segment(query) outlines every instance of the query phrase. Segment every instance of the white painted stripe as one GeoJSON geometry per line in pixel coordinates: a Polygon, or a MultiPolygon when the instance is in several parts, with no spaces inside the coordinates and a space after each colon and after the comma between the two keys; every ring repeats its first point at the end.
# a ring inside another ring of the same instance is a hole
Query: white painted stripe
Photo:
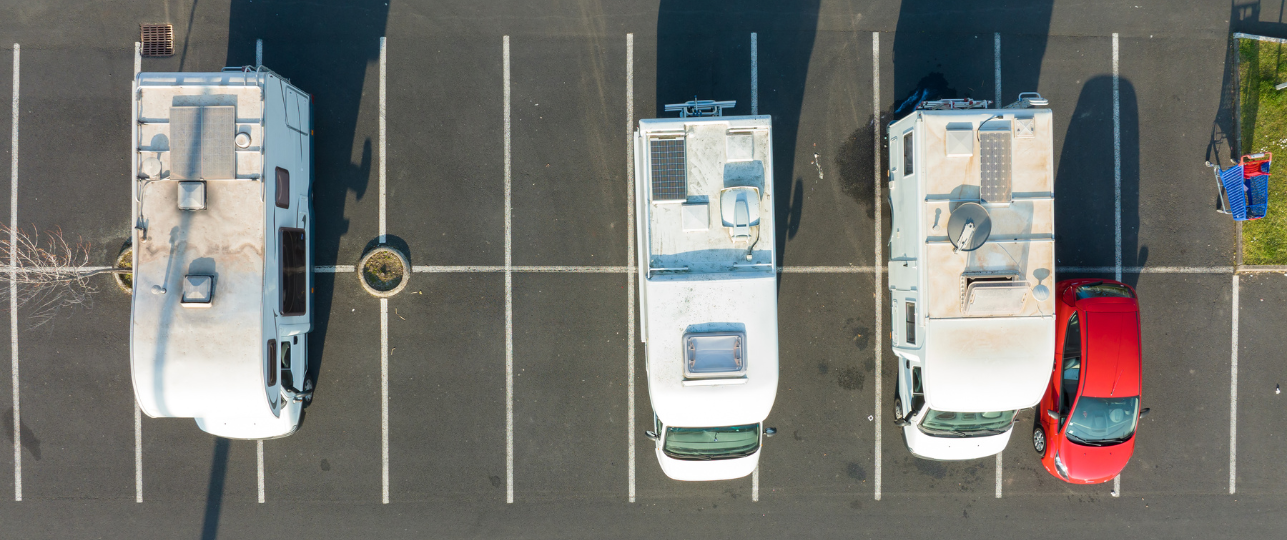
{"type": "MultiPolygon", "coordinates": [[[[263,65],[263,39],[256,39],[255,62],[256,67],[263,65]]],[[[263,502],[262,500],[259,502],[263,502]]]]}
{"type": "Polygon", "coordinates": [[[1002,498],[1003,470],[1003,452],[998,452],[995,457],[995,498],[1002,498]]]}
{"type": "MultiPolygon", "coordinates": [[[[635,278],[632,272],[627,275],[628,300],[627,305],[628,331],[627,348],[628,363],[627,368],[627,393],[628,470],[628,500],[632,503],[636,502],[635,375],[635,278]]],[[[633,34],[629,32],[626,36],[627,56],[626,76],[627,172],[627,206],[628,268],[635,268],[634,164],[633,119],[634,96],[633,89],[633,34]]]]}
{"type": "Polygon", "coordinates": [[[1121,141],[1120,118],[1119,65],[1119,33],[1112,33],[1112,67],[1114,156],[1115,216],[1115,279],[1119,282],[1122,278],[1122,227],[1121,178],[1121,141]]]}
{"type": "MultiPolygon", "coordinates": [[[[1236,269],[1232,266],[1222,266],[1200,267],[1174,266],[1139,267],[1120,267],[1121,274],[1231,274],[1236,269]]],[[[1114,273],[1118,271],[1118,267],[1102,266],[1085,267],[1075,266],[1059,266],[1056,271],[1063,273],[1114,273]]]]}
{"type": "Polygon", "coordinates": [[[135,401],[134,408],[134,430],[135,456],[135,475],[136,503],[143,503],[143,498],[142,454],[142,431],[141,410],[135,401]]]}
{"type": "Polygon", "coordinates": [[[513,304],[512,281],[512,246],[511,129],[510,42],[507,34],[503,39],[504,126],[504,194],[505,216],[505,311],[506,351],[506,469],[507,473],[506,503],[514,503],[514,446],[513,423],[513,304]]]}
{"type": "MultiPolygon", "coordinates": [[[[11,273],[9,287],[11,340],[11,352],[13,423],[14,483],[16,501],[22,501],[21,438],[18,326],[17,283],[15,274],[11,273]]],[[[20,69],[20,45],[15,43],[13,50],[13,72],[11,126],[11,178],[10,231],[10,267],[16,269],[18,177],[19,135],[19,91],[20,69]]]]}
{"type": "MultiPolygon", "coordinates": [[[[635,266],[629,266],[466,266],[412,266],[414,273],[485,273],[498,272],[531,273],[586,273],[593,274],[632,273],[636,271],[635,266]]],[[[886,272],[886,267],[860,266],[791,266],[777,268],[778,272],[793,274],[868,274],[874,272],[886,272]]],[[[346,270],[332,270],[338,267],[314,267],[317,272],[354,272],[354,267],[348,266],[346,270]]]]}
{"type": "Polygon", "coordinates": [[[757,33],[752,32],[750,36],[751,46],[751,115],[758,115],[758,52],[757,33]]]}
{"type": "Polygon", "coordinates": [[[757,466],[753,471],[752,476],[752,502],[758,502],[759,500],[760,468],[758,463],[757,466]]]}
{"type": "Polygon", "coordinates": [[[388,384],[389,374],[388,313],[388,298],[380,298],[381,342],[381,440],[382,478],[382,504],[389,504],[389,415],[388,384]]]}
{"type": "MultiPolygon", "coordinates": [[[[142,460],[142,431],[141,410],[135,400],[134,407],[134,432],[135,454],[135,475],[136,503],[143,503],[142,460]]],[[[137,90],[137,77],[141,70],[141,43],[136,41],[134,49],[134,80],[132,80],[132,93],[137,90]]],[[[132,217],[137,215],[137,201],[131,193],[132,217]]],[[[132,138],[137,139],[137,122],[132,122],[132,138]]],[[[136,160],[131,160],[133,168],[137,168],[136,160]]],[[[132,177],[136,175],[137,170],[132,170],[132,177]]],[[[131,154],[133,151],[133,139],[131,145],[131,154]]],[[[131,107],[135,108],[135,104],[131,102],[131,107]]]]}
{"type": "MultiPolygon", "coordinates": [[[[882,209],[881,185],[882,181],[881,160],[880,75],[880,32],[872,32],[872,50],[873,72],[872,81],[873,103],[874,177],[875,234],[874,265],[879,267],[883,261],[882,242],[882,209]]],[[[882,390],[883,308],[883,294],[882,271],[872,271],[875,278],[875,314],[876,318],[875,341],[875,403],[874,416],[875,432],[874,455],[874,499],[880,501],[882,486],[882,390]]]]}
{"type": "Polygon", "coordinates": [[[994,84],[995,106],[999,107],[1003,106],[1002,95],[1001,51],[1001,35],[997,31],[994,35],[994,84]]]}
{"type": "Polygon", "coordinates": [[[1235,273],[1232,278],[1232,324],[1231,347],[1230,408],[1229,480],[1229,494],[1236,494],[1236,434],[1238,375],[1239,320],[1239,276],[1235,273]]]}
{"type": "Polygon", "coordinates": [[[1114,486],[1113,490],[1110,495],[1113,497],[1120,497],[1121,491],[1121,476],[1119,473],[1114,479],[1114,486]]]}
{"type": "Polygon", "coordinates": [[[386,97],[386,37],[381,37],[379,43],[379,241],[383,245],[386,241],[387,226],[386,217],[387,213],[386,204],[386,175],[387,171],[386,154],[386,114],[387,110],[386,97]]]}
{"type": "Polygon", "coordinates": [[[352,273],[356,271],[355,265],[338,265],[336,266],[314,266],[314,272],[319,273],[352,273]]]}
{"type": "Polygon", "coordinates": [[[264,463],[263,440],[256,440],[257,469],[257,481],[258,503],[263,504],[265,501],[265,480],[264,463]]]}

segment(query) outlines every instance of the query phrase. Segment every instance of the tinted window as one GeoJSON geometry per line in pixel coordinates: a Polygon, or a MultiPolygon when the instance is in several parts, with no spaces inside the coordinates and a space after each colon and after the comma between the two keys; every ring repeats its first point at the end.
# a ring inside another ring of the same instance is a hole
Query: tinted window
{"type": "Polygon", "coordinates": [[[915,315],[915,304],[912,302],[905,302],[906,320],[906,343],[914,345],[916,342],[915,315]]]}
{"type": "Polygon", "coordinates": [[[1077,299],[1105,297],[1133,298],[1134,296],[1130,289],[1122,285],[1110,283],[1099,282],[1079,286],[1076,291],[1077,299]]]}
{"type": "Polygon", "coordinates": [[[1069,440],[1079,444],[1093,446],[1104,446],[1125,442],[1134,434],[1139,413],[1139,397],[1100,398],[1083,397],[1077,401],[1076,407],[1070,417],[1066,434],[1069,440]]]}
{"type": "Polygon", "coordinates": [[[759,448],[759,424],[709,428],[689,428],[667,427],[662,452],[675,459],[694,460],[727,459],[747,456],[753,454],[759,448]]]}
{"type": "Polygon", "coordinates": [[[307,268],[305,235],[303,229],[282,228],[280,245],[281,257],[281,311],[283,315],[293,316],[305,314],[307,305],[307,268]]]}
{"type": "Polygon", "coordinates": [[[271,387],[277,385],[277,374],[278,370],[277,361],[277,344],[275,339],[267,341],[267,356],[265,364],[266,368],[266,380],[267,386],[271,387]]]}
{"type": "Polygon", "coordinates": [[[294,389],[291,353],[291,341],[281,341],[280,366],[282,374],[281,377],[283,386],[294,389]]]}
{"type": "Polygon", "coordinates": [[[1060,394],[1060,406],[1061,424],[1068,414],[1076,397],[1076,392],[1079,385],[1081,350],[1079,320],[1075,312],[1070,319],[1066,330],[1062,356],[1060,394]]]}
{"type": "Polygon", "coordinates": [[[1015,411],[981,412],[964,412],[938,411],[931,409],[926,415],[920,426],[922,432],[932,436],[943,437],[965,437],[994,435],[1004,433],[1013,422],[1015,411]]]}
{"type": "Polygon", "coordinates": [[[904,165],[903,175],[909,175],[913,174],[913,133],[909,132],[903,136],[903,155],[904,165]]]}
{"type": "Polygon", "coordinates": [[[290,181],[289,172],[282,168],[276,167],[276,206],[282,208],[288,208],[290,200],[290,181]]]}

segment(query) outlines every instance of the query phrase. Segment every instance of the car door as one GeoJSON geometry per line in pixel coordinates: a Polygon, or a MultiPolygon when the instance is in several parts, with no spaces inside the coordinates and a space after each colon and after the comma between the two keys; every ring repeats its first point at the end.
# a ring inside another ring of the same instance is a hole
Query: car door
{"type": "Polygon", "coordinates": [[[1078,312],[1074,312],[1067,323],[1058,366],[1059,373],[1056,404],[1058,416],[1058,422],[1054,431],[1062,438],[1068,418],[1075,403],[1080,385],[1082,372],[1082,355],[1083,347],[1081,323],[1078,312]]]}

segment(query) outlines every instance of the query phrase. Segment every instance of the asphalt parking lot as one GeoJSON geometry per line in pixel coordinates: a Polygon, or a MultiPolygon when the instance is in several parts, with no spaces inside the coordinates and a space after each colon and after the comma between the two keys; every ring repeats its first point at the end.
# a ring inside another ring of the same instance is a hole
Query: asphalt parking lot
{"type": "Polygon", "coordinates": [[[17,450],[0,452],[0,499],[0,538],[131,537],[237,538],[306,533],[318,537],[689,537],[699,534],[753,537],[1026,537],[1055,527],[1101,536],[1126,532],[1141,538],[1271,537],[1283,529],[1286,398],[1274,390],[1287,380],[1278,338],[1287,303],[1285,272],[1235,271],[1234,223],[1214,211],[1208,158],[1231,156],[1222,108],[1229,31],[1280,32],[1278,5],[1162,2],[963,7],[959,3],[801,2],[418,3],[161,2],[100,5],[60,0],[0,9],[0,66],[13,59],[13,85],[0,84],[16,142],[0,155],[16,167],[4,222],[62,231],[91,241],[93,265],[109,265],[129,235],[129,96],[138,23],[173,22],[177,55],[140,60],[142,71],[208,71],[255,62],[256,40],[262,40],[262,61],[315,97],[315,329],[309,344],[317,391],[297,434],[265,442],[216,440],[187,420],[138,417],[129,376],[129,300],[104,277],[91,305],[68,307],[42,326],[22,311],[0,362],[14,365],[12,384],[0,384],[5,437],[17,450]],[[873,170],[884,167],[879,130],[908,95],[921,88],[1008,103],[1023,91],[1040,91],[1054,110],[1058,278],[1119,275],[1139,291],[1143,321],[1145,418],[1135,456],[1116,484],[1072,487],[1047,474],[1030,448],[1031,410],[1022,414],[1002,456],[954,464],[913,459],[890,420],[896,372],[878,291],[889,211],[873,170]],[[738,100],[732,112],[773,115],[777,187],[781,382],[768,425],[778,427],[753,478],[683,484],[664,477],[644,431],[653,423],[630,285],[628,136],[633,123],[693,97],[738,100]],[[406,251],[416,269],[405,291],[384,303],[363,293],[351,266],[381,237],[406,251]]]}

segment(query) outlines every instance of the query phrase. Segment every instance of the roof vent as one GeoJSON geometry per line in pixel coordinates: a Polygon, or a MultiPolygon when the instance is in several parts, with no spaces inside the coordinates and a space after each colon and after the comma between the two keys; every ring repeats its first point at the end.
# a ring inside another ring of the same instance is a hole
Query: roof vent
{"type": "Polygon", "coordinates": [[[1028,290],[1028,282],[1020,280],[1016,274],[995,274],[991,275],[963,275],[962,311],[971,316],[988,315],[1006,316],[1018,314],[1022,310],[1028,290]]]}
{"type": "Polygon", "coordinates": [[[212,298],[214,277],[207,275],[188,275],[184,277],[181,305],[186,308],[209,308],[212,304],[212,298]]]}
{"type": "Polygon", "coordinates": [[[205,183],[200,181],[182,181],[177,183],[178,189],[178,209],[191,211],[200,210],[206,209],[206,194],[205,183]]]}
{"type": "Polygon", "coordinates": [[[746,372],[746,344],[744,332],[709,332],[705,333],[687,333],[683,337],[685,359],[684,364],[684,374],[686,378],[724,378],[744,376],[746,372]]]}
{"type": "Polygon", "coordinates": [[[966,122],[952,122],[947,125],[945,150],[948,157],[969,157],[974,155],[974,141],[975,141],[973,124],[966,122]]]}

